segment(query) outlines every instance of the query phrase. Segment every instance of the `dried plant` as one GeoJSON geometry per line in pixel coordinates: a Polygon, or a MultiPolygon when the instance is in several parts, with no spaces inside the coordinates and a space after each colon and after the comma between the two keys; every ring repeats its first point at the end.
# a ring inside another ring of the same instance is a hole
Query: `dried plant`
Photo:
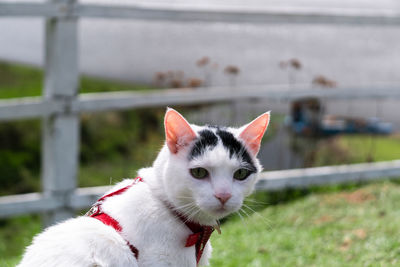
{"type": "MultiPolygon", "coordinates": [[[[237,91],[236,85],[236,81],[238,74],[239,76],[240,71],[239,67],[238,67],[234,65],[229,65],[224,68],[224,73],[228,76],[229,82],[229,84],[232,89],[232,91],[237,91]]],[[[230,120],[232,125],[240,121],[240,116],[242,113],[240,110],[240,105],[239,101],[234,101],[230,104],[232,112],[230,120]]]]}
{"type": "Polygon", "coordinates": [[[173,88],[180,88],[184,87],[183,84],[182,80],[178,79],[172,79],[169,84],[170,84],[170,87],[173,88]]]}
{"type": "Polygon", "coordinates": [[[175,74],[175,79],[183,80],[184,78],[184,72],[182,71],[176,71],[175,74]]]}
{"type": "Polygon", "coordinates": [[[302,64],[299,59],[293,58],[286,61],[281,61],[279,64],[280,68],[285,69],[288,67],[290,67],[294,69],[299,70],[302,68],[302,64]]]}
{"type": "Polygon", "coordinates": [[[187,83],[187,87],[192,88],[201,87],[203,84],[203,80],[196,78],[190,78],[187,83]]]}
{"type": "Polygon", "coordinates": [[[204,74],[202,85],[205,86],[210,86],[212,82],[212,73],[218,70],[218,64],[214,62],[215,63],[212,63],[209,57],[205,56],[196,61],[196,63],[197,67],[201,68],[203,72],[203,76],[204,74]]]}
{"type": "Polygon", "coordinates": [[[169,70],[166,72],[156,72],[154,75],[153,81],[156,86],[162,87],[166,87],[179,88],[184,87],[184,72],[182,71],[175,71],[169,70]]]}
{"type": "Polygon", "coordinates": [[[240,73],[240,69],[236,66],[232,65],[229,65],[225,67],[224,72],[229,75],[238,75],[240,73]]]}
{"type": "Polygon", "coordinates": [[[287,70],[288,78],[288,83],[291,89],[293,87],[296,82],[296,72],[301,70],[302,68],[302,64],[300,60],[296,58],[293,58],[288,60],[279,62],[279,67],[284,70],[287,70]]]}
{"type": "Polygon", "coordinates": [[[289,61],[290,66],[294,68],[295,69],[300,70],[302,68],[302,64],[301,63],[298,59],[294,58],[290,60],[289,61]]]}
{"type": "Polygon", "coordinates": [[[167,76],[167,78],[172,79],[174,78],[175,74],[175,72],[171,70],[168,70],[166,74],[167,76]]]}
{"type": "Polygon", "coordinates": [[[196,65],[200,68],[202,68],[204,72],[204,79],[200,79],[196,77],[192,77],[186,81],[184,72],[180,70],[169,70],[165,72],[155,72],[153,79],[153,83],[157,86],[163,87],[182,88],[186,86],[193,88],[204,86],[211,83],[211,71],[216,71],[219,67],[217,63],[212,63],[209,57],[205,56],[196,61],[196,65]]]}
{"type": "Polygon", "coordinates": [[[163,72],[156,72],[153,78],[153,83],[158,87],[162,87],[164,85],[167,78],[167,74],[163,72]]]}
{"type": "Polygon", "coordinates": [[[203,57],[198,60],[197,59],[196,65],[199,67],[203,67],[209,64],[210,61],[209,57],[205,56],[203,57]]]}
{"type": "Polygon", "coordinates": [[[231,65],[229,65],[225,67],[224,72],[229,78],[229,83],[231,87],[235,87],[236,85],[236,79],[240,72],[240,70],[237,66],[231,65]]]}
{"type": "Polygon", "coordinates": [[[326,77],[322,75],[318,75],[316,76],[315,76],[312,82],[313,85],[319,86],[325,88],[333,88],[337,86],[337,82],[333,80],[331,80],[326,77]]]}

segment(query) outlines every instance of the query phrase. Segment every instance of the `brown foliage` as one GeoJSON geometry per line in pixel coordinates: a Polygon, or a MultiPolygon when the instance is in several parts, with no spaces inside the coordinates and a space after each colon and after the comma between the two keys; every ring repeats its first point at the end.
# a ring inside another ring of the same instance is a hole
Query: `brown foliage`
{"type": "Polygon", "coordinates": [[[207,65],[207,63],[208,65],[210,61],[209,57],[205,56],[203,57],[198,60],[197,60],[196,64],[198,67],[202,67],[207,65]]]}
{"type": "Polygon", "coordinates": [[[196,78],[190,78],[188,81],[187,86],[192,88],[201,87],[203,84],[203,80],[196,78]]]}
{"type": "Polygon", "coordinates": [[[236,66],[232,65],[229,65],[225,67],[224,71],[226,74],[233,75],[238,75],[240,73],[240,69],[236,66]]]}
{"type": "Polygon", "coordinates": [[[327,88],[333,88],[337,86],[337,82],[333,80],[331,80],[326,77],[322,75],[318,75],[313,79],[312,84],[315,85],[327,88]]]}

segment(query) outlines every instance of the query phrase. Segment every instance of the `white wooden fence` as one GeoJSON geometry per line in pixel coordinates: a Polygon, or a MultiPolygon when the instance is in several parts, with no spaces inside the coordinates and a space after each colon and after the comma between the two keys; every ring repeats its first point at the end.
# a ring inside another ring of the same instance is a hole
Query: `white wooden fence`
{"type": "MultiPolygon", "coordinates": [[[[352,88],[329,90],[310,90],[304,88],[288,91],[278,86],[262,87],[249,87],[233,91],[228,88],[206,88],[199,90],[168,90],[139,93],[124,92],[118,93],[78,94],[79,77],[78,58],[77,24],[79,18],[95,17],[152,20],[251,23],[318,23],[380,25],[400,25],[400,14],[394,10],[373,11],[365,11],[337,9],[332,10],[316,9],[253,10],[223,9],[204,9],[139,6],[109,6],[79,3],[75,0],[50,0],[44,3],[0,2],[0,17],[42,17],[46,19],[45,50],[45,80],[42,97],[0,100],[0,120],[13,120],[25,118],[41,117],[43,121],[42,166],[43,193],[37,193],[0,197],[0,218],[31,213],[42,213],[46,215],[46,225],[73,216],[74,210],[89,207],[108,187],[77,188],[78,153],[79,149],[79,113],[143,107],[218,102],[257,98],[280,99],[287,100],[304,96],[322,96],[326,99],[331,98],[341,99],[356,98],[387,98],[400,97],[399,87],[375,88],[364,90],[352,88]]],[[[365,180],[386,177],[400,176],[400,161],[336,167],[330,167],[263,173],[260,181],[257,185],[258,190],[276,190],[288,187],[301,187],[330,182],[344,182],[350,180],[365,180]]]]}

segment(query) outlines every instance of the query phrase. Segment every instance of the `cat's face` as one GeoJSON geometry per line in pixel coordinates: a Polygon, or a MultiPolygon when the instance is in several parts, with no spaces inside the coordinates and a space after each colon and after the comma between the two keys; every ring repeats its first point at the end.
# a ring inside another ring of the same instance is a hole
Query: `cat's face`
{"type": "Polygon", "coordinates": [[[168,198],[176,208],[190,219],[203,223],[209,223],[239,210],[242,205],[244,198],[252,192],[258,174],[262,169],[256,157],[263,136],[269,121],[269,113],[265,113],[252,122],[238,129],[212,126],[202,126],[190,125],[179,113],[169,108],[165,117],[166,141],[169,155],[166,171],[169,181],[164,181],[168,198]]]}

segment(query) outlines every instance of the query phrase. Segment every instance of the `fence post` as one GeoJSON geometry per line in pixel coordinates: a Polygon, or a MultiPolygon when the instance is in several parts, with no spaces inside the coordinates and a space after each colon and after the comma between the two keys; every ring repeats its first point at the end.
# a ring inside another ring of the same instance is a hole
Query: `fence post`
{"type": "MultiPolygon", "coordinates": [[[[68,108],[70,104],[76,97],[78,93],[79,80],[78,59],[77,18],[69,17],[67,13],[66,17],[50,18],[46,20],[45,47],[45,73],[44,98],[49,101],[56,101],[61,105],[65,105],[64,111],[50,116],[43,117],[42,142],[42,183],[44,195],[62,203],[62,208],[49,212],[44,215],[44,225],[48,226],[57,222],[73,216],[73,210],[68,205],[70,194],[76,189],[77,183],[77,179],[79,144],[79,119],[78,114],[71,113],[68,108]]],[[[65,5],[65,10],[70,9],[76,0],[50,0],[51,2],[65,5]]]]}

